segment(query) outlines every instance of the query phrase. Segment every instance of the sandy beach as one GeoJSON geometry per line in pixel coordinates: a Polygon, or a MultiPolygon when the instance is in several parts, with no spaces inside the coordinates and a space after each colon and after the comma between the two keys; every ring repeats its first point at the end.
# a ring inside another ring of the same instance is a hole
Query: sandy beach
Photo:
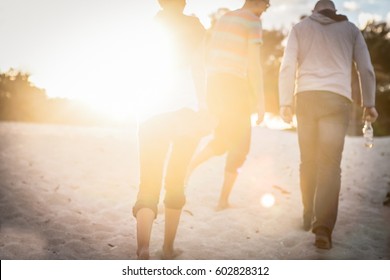
{"type": "MultiPolygon", "coordinates": [[[[220,190],[224,163],[223,158],[212,159],[195,171],[187,187],[187,201],[177,236],[176,247],[184,252],[177,259],[189,260],[193,259],[208,260],[220,259],[235,260],[264,259],[268,260],[349,259],[377,260],[390,259],[390,207],[382,205],[390,188],[390,137],[376,138],[373,149],[366,150],[360,137],[346,137],[342,167],[342,186],[338,219],[333,236],[333,249],[328,251],[316,249],[313,245],[314,235],[301,229],[301,206],[299,186],[299,153],[296,133],[283,130],[274,130],[264,127],[254,127],[251,151],[232,193],[231,200],[235,207],[217,213],[214,209],[220,190]],[[272,207],[266,208],[260,202],[263,194],[272,194],[276,201],[272,207]]],[[[135,220],[132,215],[131,210],[136,198],[138,185],[138,160],[136,130],[132,125],[114,128],[65,126],[17,123],[0,123],[0,259],[40,259],[136,260],[135,220]]],[[[159,259],[162,244],[164,223],[163,206],[153,228],[151,248],[151,259],[159,259]]]]}

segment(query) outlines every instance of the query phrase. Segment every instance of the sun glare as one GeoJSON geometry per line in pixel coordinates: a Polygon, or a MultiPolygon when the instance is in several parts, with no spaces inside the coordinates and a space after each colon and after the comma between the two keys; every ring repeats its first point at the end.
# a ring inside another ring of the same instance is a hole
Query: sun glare
{"type": "Polygon", "coordinates": [[[176,84],[178,73],[174,71],[173,57],[176,57],[169,34],[150,20],[141,27],[133,26],[127,33],[127,37],[122,34],[99,34],[95,37],[82,38],[77,46],[70,46],[56,56],[57,62],[55,68],[49,61],[45,72],[32,74],[31,80],[38,86],[45,88],[50,97],[61,97],[73,99],[84,103],[94,112],[99,113],[105,118],[117,121],[121,121],[131,117],[143,119],[168,107],[174,99],[173,95],[176,84]],[[99,36],[108,38],[102,43],[99,36]]]}
{"type": "Polygon", "coordinates": [[[93,99],[89,100],[84,100],[83,102],[91,111],[96,113],[107,120],[119,122],[130,120],[132,121],[135,120],[134,114],[134,110],[130,109],[133,105],[127,102],[123,102],[123,100],[106,100],[93,99]]]}
{"type": "Polygon", "coordinates": [[[260,201],[262,206],[266,208],[272,208],[270,207],[274,206],[275,202],[275,198],[273,194],[267,193],[262,196],[260,201]]]}
{"type": "Polygon", "coordinates": [[[174,53],[169,35],[162,27],[152,23],[144,34],[137,39],[143,43],[137,49],[133,51],[134,58],[132,67],[131,76],[136,77],[134,85],[137,93],[137,107],[136,114],[139,119],[145,118],[154,112],[158,112],[160,107],[164,107],[169,100],[169,95],[172,91],[175,80],[175,74],[173,69],[172,60],[174,53]]]}
{"type": "Polygon", "coordinates": [[[175,44],[169,32],[157,23],[152,23],[142,39],[143,43],[136,52],[138,55],[134,59],[133,71],[132,75],[137,77],[135,86],[137,93],[137,118],[141,121],[157,113],[174,110],[180,107],[195,107],[196,103],[196,94],[189,67],[184,67],[180,63],[177,49],[175,49],[175,44]]]}

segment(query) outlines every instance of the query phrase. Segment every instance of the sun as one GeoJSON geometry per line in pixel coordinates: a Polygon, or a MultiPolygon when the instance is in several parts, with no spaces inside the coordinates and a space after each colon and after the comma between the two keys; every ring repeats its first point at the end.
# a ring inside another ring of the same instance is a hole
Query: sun
{"type": "Polygon", "coordinates": [[[106,59],[110,69],[116,69],[115,72],[108,72],[108,75],[101,75],[97,81],[92,95],[84,95],[84,100],[92,107],[100,111],[113,118],[118,120],[132,116],[142,120],[168,106],[175,82],[178,80],[172,64],[172,59],[174,52],[168,33],[159,26],[152,22],[141,30],[132,33],[132,43],[128,42],[129,48],[118,53],[118,50],[114,48],[108,52],[113,60],[110,62],[106,59]]]}
{"type": "Polygon", "coordinates": [[[175,83],[179,82],[178,74],[175,70],[174,63],[175,51],[169,33],[161,26],[156,23],[152,23],[147,27],[146,32],[137,37],[139,42],[144,42],[132,51],[133,56],[132,63],[132,68],[129,74],[134,78],[134,88],[136,92],[137,100],[136,98],[137,106],[136,113],[138,118],[142,120],[155,112],[163,110],[163,108],[168,106],[175,88],[175,83]]]}
{"type": "Polygon", "coordinates": [[[168,33],[151,19],[142,23],[142,28],[132,24],[124,37],[123,30],[117,30],[118,34],[112,33],[114,29],[102,30],[102,33],[80,38],[78,42],[70,44],[62,53],[56,55],[57,62],[55,67],[46,67],[46,71],[32,75],[32,81],[37,85],[46,89],[50,97],[63,97],[79,101],[85,104],[93,111],[99,113],[107,119],[119,121],[131,118],[144,119],[169,107],[174,99],[174,90],[179,73],[175,71],[172,58],[176,55],[168,33]]]}

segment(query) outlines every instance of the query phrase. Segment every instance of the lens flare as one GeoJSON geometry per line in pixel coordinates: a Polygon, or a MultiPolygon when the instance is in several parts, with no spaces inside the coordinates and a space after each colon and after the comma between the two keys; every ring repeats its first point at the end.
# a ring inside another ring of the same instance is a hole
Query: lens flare
{"type": "Polygon", "coordinates": [[[266,208],[271,208],[275,203],[275,199],[274,195],[270,194],[271,193],[268,193],[264,194],[261,198],[261,205],[266,208]]]}

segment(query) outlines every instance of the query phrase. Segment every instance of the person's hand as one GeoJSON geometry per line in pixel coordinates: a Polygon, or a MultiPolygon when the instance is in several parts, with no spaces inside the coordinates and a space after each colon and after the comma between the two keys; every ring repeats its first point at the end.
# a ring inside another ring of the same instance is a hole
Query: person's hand
{"type": "Polygon", "coordinates": [[[283,121],[289,124],[291,124],[293,120],[293,115],[292,108],[289,106],[284,106],[280,107],[280,115],[283,121]]]}
{"type": "Polygon", "coordinates": [[[373,123],[377,120],[378,116],[378,113],[375,107],[364,107],[363,114],[363,121],[368,121],[373,123]]]}

